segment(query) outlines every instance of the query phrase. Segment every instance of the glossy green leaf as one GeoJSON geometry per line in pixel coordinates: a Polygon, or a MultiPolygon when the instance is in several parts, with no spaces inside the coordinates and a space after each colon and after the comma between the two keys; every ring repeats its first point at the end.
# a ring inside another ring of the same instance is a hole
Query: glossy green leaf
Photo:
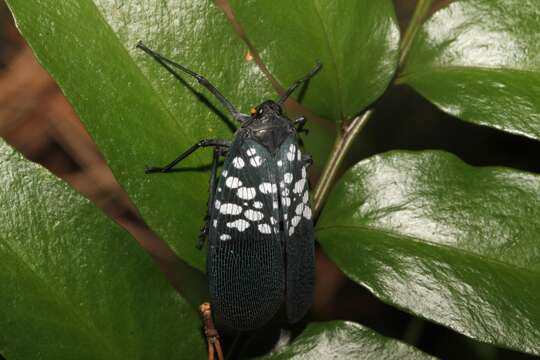
{"type": "Polygon", "coordinates": [[[183,163],[190,171],[161,175],[144,175],[144,165],[163,165],[176,157],[179,153],[202,138],[232,138],[232,132],[225,122],[194,95],[193,91],[200,92],[225,115],[225,109],[191,77],[183,77],[189,85],[182,85],[150,57],[134,47],[139,39],[165,55],[204,74],[242,111],[248,112],[251,106],[274,94],[268,82],[255,63],[245,60],[246,47],[238,38],[222,12],[209,1],[158,1],[67,0],[59,2],[55,0],[8,0],[20,30],[40,61],[60,85],[104,155],[113,172],[151,227],[173,246],[180,256],[200,269],[204,268],[204,252],[196,249],[197,237],[204,217],[207,197],[209,169],[196,167],[210,164],[210,150],[201,150],[183,163]]]}
{"type": "Polygon", "coordinates": [[[337,185],[330,197],[318,224],[317,236],[325,251],[350,278],[367,287],[381,299],[420,316],[445,325],[459,332],[479,340],[540,355],[540,176],[503,168],[475,168],[463,163],[457,157],[441,152],[394,152],[373,157],[354,166],[337,185]]]}
{"type": "Polygon", "coordinates": [[[205,346],[199,330],[200,324],[196,312],[172,289],[154,263],[129,235],[104,215],[91,203],[43,168],[26,160],[2,141],[0,145],[0,251],[0,353],[8,359],[171,359],[204,358],[205,346]]]}
{"type": "Polygon", "coordinates": [[[397,65],[399,31],[396,23],[392,0],[324,1],[318,0],[300,1],[231,0],[230,3],[239,22],[272,74],[286,87],[309,70],[318,61],[322,62],[323,68],[310,83],[302,103],[320,116],[336,121],[342,121],[358,113],[380,96],[390,81],[397,65]]]}
{"type": "Polygon", "coordinates": [[[536,0],[464,0],[454,2],[437,12],[427,21],[419,32],[411,48],[405,68],[398,81],[410,85],[444,111],[470,122],[488,126],[540,140],[540,44],[540,3],[536,0]]]}
{"type": "Polygon", "coordinates": [[[294,340],[292,344],[284,347],[263,358],[268,360],[291,359],[346,359],[424,359],[432,359],[432,357],[425,354],[413,347],[393,339],[387,338],[373,331],[358,324],[350,322],[335,321],[324,323],[311,323],[298,338],[294,340]]]}

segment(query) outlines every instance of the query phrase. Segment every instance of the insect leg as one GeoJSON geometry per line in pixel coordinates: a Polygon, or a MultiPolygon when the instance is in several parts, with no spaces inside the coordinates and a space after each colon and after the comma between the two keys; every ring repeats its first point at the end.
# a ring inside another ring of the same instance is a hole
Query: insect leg
{"type": "Polygon", "coordinates": [[[287,99],[296,89],[299,86],[303,83],[308,81],[319,71],[322,66],[322,64],[318,62],[310,71],[309,73],[302,78],[294,82],[287,90],[279,99],[277,102],[280,105],[284,104],[284,103],[287,99]]]}
{"type": "Polygon", "coordinates": [[[293,121],[293,125],[297,125],[298,126],[296,129],[298,133],[303,132],[307,134],[308,133],[308,129],[304,129],[304,127],[307,121],[305,117],[302,116],[297,119],[293,121]]]}
{"type": "Polygon", "coordinates": [[[140,40],[136,47],[144,51],[151,56],[170,72],[175,76],[180,76],[171,67],[171,66],[180,70],[187,74],[196,78],[198,82],[212,93],[227,109],[237,121],[244,122],[251,117],[236,110],[235,106],[221,94],[218,89],[213,86],[206,78],[195,72],[169,59],[147,47],[140,40]]]}
{"type": "Polygon", "coordinates": [[[214,201],[216,190],[217,169],[219,160],[222,155],[224,155],[224,150],[219,147],[215,147],[213,153],[213,157],[211,170],[209,184],[209,196],[207,206],[207,213],[205,217],[204,222],[199,234],[199,239],[197,244],[197,248],[200,249],[202,248],[206,239],[208,235],[209,227],[209,216],[212,204],[214,204],[214,201]]]}
{"type": "Polygon", "coordinates": [[[313,159],[311,155],[307,154],[302,154],[302,162],[304,162],[308,167],[312,165],[313,163],[313,159]]]}
{"type": "Polygon", "coordinates": [[[175,166],[180,162],[186,158],[200,148],[205,147],[230,147],[230,141],[226,140],[204,139],[192,146],[167,165],[163,167],[148,167],[145,169],[145,173],[163,172],[169,172],[175,166]]]}

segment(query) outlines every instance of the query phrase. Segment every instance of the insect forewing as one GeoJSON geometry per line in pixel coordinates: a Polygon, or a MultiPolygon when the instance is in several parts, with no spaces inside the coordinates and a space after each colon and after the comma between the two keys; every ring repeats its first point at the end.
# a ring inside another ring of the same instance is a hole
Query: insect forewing
{"type": "Polygon", "coordinates": [[[219,180],[210,214],[209,248],[207,262],[207,269],[209,280],[209,287],[212,303],[216,311],[227,325],[237,329],[252,329],[263,325],[278,311],[283,300],[284,286],[284,265],[279,233],[278,210],[279,205],[276,178],[275,162],[266,148],[251,140],[237,137],[230,149],[219,180]]]}
{"type": "Polygon", "coordinates": [[[290,135],[281,146],[277,154],[276,159],[279,192],[282,211],[283,227],[282,240],[285,245],[286,279],[286,302],[288,321],[293,322],[300,320],[305,314],[312,303],[314,284],[314,247],[313,216],[310,204],[306,167],[306,163],[302,159],[302,153],[294,136],[290,135]]]}

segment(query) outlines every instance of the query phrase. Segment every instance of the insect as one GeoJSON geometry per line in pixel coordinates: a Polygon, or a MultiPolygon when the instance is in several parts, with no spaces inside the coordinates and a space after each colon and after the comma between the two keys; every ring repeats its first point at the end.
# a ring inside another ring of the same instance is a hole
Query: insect
{"type": "Polygon", "coordinates": [[[174,68],[194,77],[220,101],[240,124],[232,140],[205,139],[198,142],[164,167],[151,167],[146,169],[146,173],[167,172],[199,148],[213,147],[213,158],[209,183],[208,213],[201,234],[199,245],[208,237],[207,271],[211,303],[223,322],[230,327],[241,330],[259,328],[276,315],[284,302],[288,321],[294,324],[304,316],[312,303],[314,284],[314,249],[313,216],[310,204],[306,169],[311,163],[311,157],[302,153],[298,143],[297,133],[304,130],[305,118],[301,117],[291,122],[283,112],[282,106],[286,100],[300,85],[313,77],[321,67],[320,62],[305,76],[293,83],[277,101],[267,100],[253,109],[249,115],[241,113],[206,79],[193,71],[162,56],[139,42],[137,46],[151,56],[175,76],[179,77],[174,68]],[[225,156],[221,174],[217,175],[218,161],[225,156]]]}

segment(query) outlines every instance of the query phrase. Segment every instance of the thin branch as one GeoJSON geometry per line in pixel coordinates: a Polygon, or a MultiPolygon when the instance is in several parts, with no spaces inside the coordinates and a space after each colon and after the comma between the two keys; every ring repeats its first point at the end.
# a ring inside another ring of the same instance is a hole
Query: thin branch
{"type": "Polygon", "coordinates": [[[412,43],[424,21],[431,8],[431,6],[434,0],[418,0],[413,16],[406,30],[401,43],[400,47],[399,70],[403,67],[407,59],[412,43]]]}
{"type": "Polygon", "coordinates": [[[372,110],[368,110],[363,114],[353,119],[351,123],[340,133],[338,133],[334,146],[314,192],[314,210],[315,218],[317,218],[321,209],[338,174],[339,168],[347,152],[350,148],[354,140],[358,135],[372,115],[374,111],[372,110]]]}

